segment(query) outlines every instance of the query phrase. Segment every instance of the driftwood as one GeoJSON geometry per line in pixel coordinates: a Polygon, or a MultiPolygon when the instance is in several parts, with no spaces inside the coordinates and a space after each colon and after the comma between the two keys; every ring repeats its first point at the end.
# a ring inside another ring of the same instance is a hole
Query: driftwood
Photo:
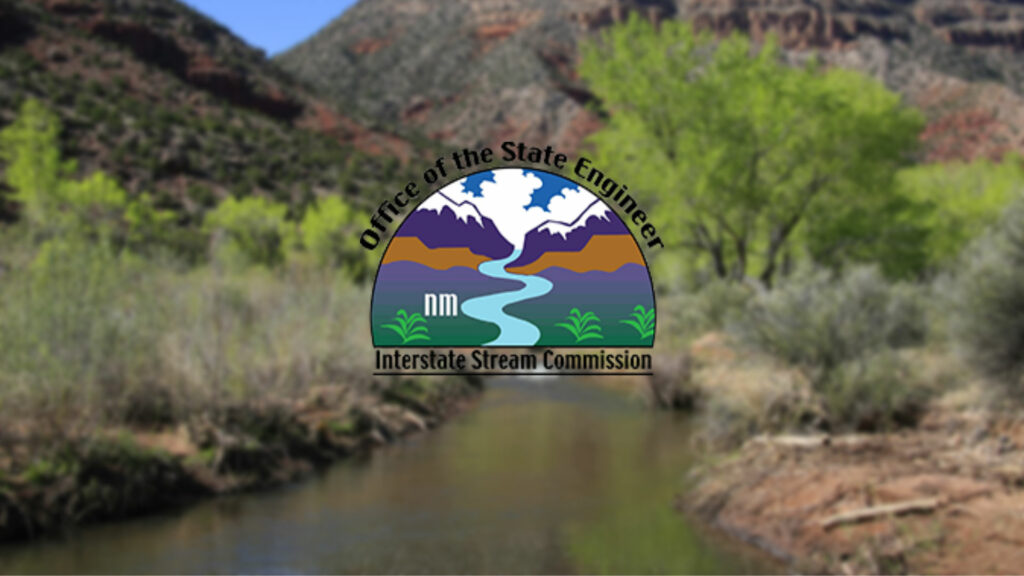
{"type": "Polygon", "coordinates": [[[782,447],[787,448],[800,448],[807,449],[816,448],[829,445],[830,441],[830,437],[825,435],[776,435],[771,436],[765,435],[760,435],[753,438],[750,442],[757,444],[782,447]]]}
{"type": "Polygon", "coordinates": [[[866,521],[885,516],[893,515],[893,516],[911,513],[930,513],[943,504],[943,500],[939,498],[924,498],[871,507],[863,508],[834,515],[820,521],[821,528],[828,530],[836,526],[866,521]]]}
{"type": "Polygon", "coordinates": [[[889,441],[886,437],[882,436],[862,434],[830,435],[825,434],[795,435],[781,434],[783,435],[757,435],[749,441],[753,444],[784,448],[807,449],[812,449],[824,447],[829,447],[858,450],[884,447],[889,441]]]}

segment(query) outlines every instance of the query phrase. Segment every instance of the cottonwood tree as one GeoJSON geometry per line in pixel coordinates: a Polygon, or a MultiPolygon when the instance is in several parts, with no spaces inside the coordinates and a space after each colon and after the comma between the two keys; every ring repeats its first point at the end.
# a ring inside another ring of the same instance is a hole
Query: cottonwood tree
{"type": "Polygon", "coordinates": [[[7,184],[13,191],[12,199],[21,207],[20,213],[29,230],[36,239],[63,238],[107,242],[114,246],[142,250],[151,245],[171,242],[170,234],[175,216],[171,212],[158,209],[149,195],[143,193],[131,199],[115,179],[100,170],[80,179],[75,178],[76,162],[61,160],[60,142],[61,122],[56,114],[34,99],[28,99],[23,103],[15,120],[0,131],[0,159],[6,166],[4,177],[7,184]]]}
{"type": "Polygon", "coordinates": [[[832,264],[846,260],[880,260],[885,270],[901,275],[917,269],[925,259],[915,242],[925,232],[915,223],[914,214],[922,208],[895,192],[894,175],[909,159],[923,124],[919,113],[903,105],[899,96],[868,77],[847,70],[824,70],[815,64],[789,66],[772,38],[756,49],[747,38],[737,34],[718,41],[683,22],[663,22],[657,29],[636,17],[582,47],[581,74],[609,114],[608,123],[589,140],[603,165],[678,222],[675,245],[697,251],[719,278],[756,279],[770,287],[784,258],[809,257],[832,264]]]}

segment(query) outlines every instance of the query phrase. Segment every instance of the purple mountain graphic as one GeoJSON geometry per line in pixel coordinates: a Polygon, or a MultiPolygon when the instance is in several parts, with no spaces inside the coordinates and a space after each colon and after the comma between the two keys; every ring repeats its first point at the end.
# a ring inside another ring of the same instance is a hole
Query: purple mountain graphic
{"type": "Polygon", "coordinates": [[[548,221],[534,228],[526,236],[522,255],[506,267],[511,268],[527,265],[535,261],[548,252],[576,252],[582,250],[594,235],[629,235],[629,231],[610,209],[603,217],[591,213],[589,208],[577,220],[568,224],[569,226],[576,225],[579,219],[585,218],[583,226],[571,231],[564,238],[561,234],[548,231],[541,231],[542,228],[550,224],[557,224],[566,225],[565,223],[548,221]]]}
{"type": "Polygon", "coordinates": [[[479,223],[470,217],[464,221],[459,219],[452,207],[445,206],[440,213],[422,209],[413,212],[405,221],[395,236],[408,237],[417,237],[429,248],[467,247],[474,253],[495,259],[508,256],[514,247],[500,234],[492,221],[476,212],[480,219],[479,223]]]}

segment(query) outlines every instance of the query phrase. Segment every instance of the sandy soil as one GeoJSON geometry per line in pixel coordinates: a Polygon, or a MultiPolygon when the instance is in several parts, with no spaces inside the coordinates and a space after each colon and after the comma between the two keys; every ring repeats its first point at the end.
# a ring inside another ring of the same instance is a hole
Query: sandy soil
{"type": "Polygon", "coordinates": [[[893,435],[801,436],[758,437],[747,441],[741,449],[695,472],[697,486],[686,497],[682,505],[729,533],[763,548],[802,572],[861,573],[1021,573],[1024,569],[1024,422],[1020,418],[971,412],[936,411],[928,415],[917,429],[893,435]]]}

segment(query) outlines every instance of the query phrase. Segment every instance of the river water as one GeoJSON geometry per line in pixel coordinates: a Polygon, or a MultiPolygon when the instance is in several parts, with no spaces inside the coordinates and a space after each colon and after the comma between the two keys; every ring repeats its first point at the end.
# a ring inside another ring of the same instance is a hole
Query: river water
{"type": "Polygon", "coordinates": [[[461,309],[463,314],[481,321],[497,325],[501,331],[498,338],[483,345],[486,346],[516,346],[527,347],[535,345],[539,341],[541,334],[540,329],[532,323],[505,313],[504,308],[512,304],[543,296],[549,293],[553,287],[552,282],[540,276],[515,274],[507,271],[504,267],[514,261],[520,256],[522,250],[515,250],[511,255],[504,258],[481,263],[477,270],[483,275],[494,278],[512,280],[523,283],[523,288],[479,297],[463,302],[461,309]]]}
{"type": "Polygon", "coordinates": [[[414,436],[360,459],[342,462],[316,477],[276,491],[210,500],[171,514],[80,529],[64,538],[0,547],[0,571],[26,573],[343,573],[575,573],[722,573],[778,571],[780,567],[754,551],[692,524],[671,508],[694,456],[686,420],[678,415],[646,411],[626,393],[562,380],[493,380],[478,405],[434,431],[414,436]]]}

